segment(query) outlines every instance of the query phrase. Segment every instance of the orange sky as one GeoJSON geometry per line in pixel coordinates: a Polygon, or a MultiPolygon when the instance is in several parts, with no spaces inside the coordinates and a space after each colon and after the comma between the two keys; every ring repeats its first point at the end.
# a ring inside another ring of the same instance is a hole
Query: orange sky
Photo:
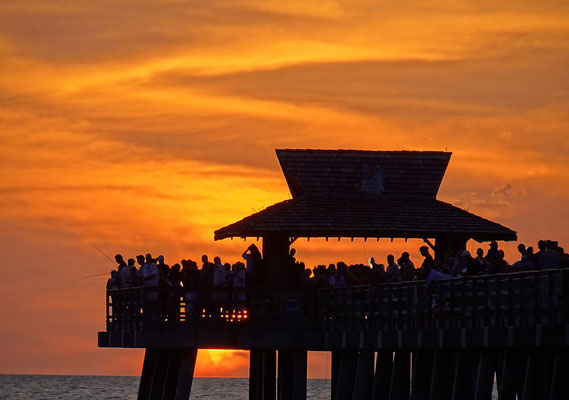
{"type": "MultiPolygon", "coordinates": [[[[213,230],[289,196],[274,154],[274,147],[321,148],[448,150],[454,152],[439,197],[518,231],[520,240],[531,244],[542,238],[555,238],[568,248],[569,147],[569,3],[558,1],[414,1],[396,4],[386,1],[265,1],[99,0],[25,0],[0,3],[0,298],[0,373],[140,374],[142,351],[96,348],[96,332],[104,328],[104,276],[111,266],[90,242],[110,255],[119,252],[131,256],[148,251],[164,254],[170,263],[207,253],[235,261],[245,245],[241,240],[213,242],[213,230]]],[[[323,243],[324,241],[298,242],[299,257],[309,262],[361,261],[371,254],[381,257],[406,245],[401,241],[323,243]]],[[[200,353],[197,375],[247,376],[247,354],[200,353]]],[[[310,376],[326,376],[325,355],[313,355],[310,376]]],[[[505,248],[511,261],[515,256],[511,245],[505,248]]],[[[407,243],[408,250],[416,252],[416,243],[407,243]]]]}

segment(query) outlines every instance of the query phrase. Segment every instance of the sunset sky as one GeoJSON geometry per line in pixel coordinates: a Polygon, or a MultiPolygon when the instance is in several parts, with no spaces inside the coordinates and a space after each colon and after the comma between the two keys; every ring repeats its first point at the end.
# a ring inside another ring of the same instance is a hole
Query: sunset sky
{"type": "MultiPolygon", "coordinates": [[[[163,254],[170,264],[206,253],[234,263],[250,241],[213,241],[214,230],[290,196],[274,153],[275,148],[340,148],[382,150],[449,150],[453,155],[438,198],[515,229],[524,243],[534,244],[540,238],[557,239],[564,248],[569,248],[569,1],[363,1],[291,0],[285,1],[79,0],[24,0],[0,2],[0,324],[0,373],[139,375],[144,350],[97,349],[97,331],[105,329],[104,286],[111,264],[95,247],[108,255],[163,254]]],[[[345,241],[339,244],[298,240],[298,257],[311,265],[341,260],[362,262],[372,254],[381,259],[404,248],[416,256],[418,243],[345,241]]],[[[248,354],[201,351],[197,376],[248,376],[248,354]]],[[[328,356],[315,354],[310,357],[310,377],[326,377],[328,356]]],[[[517,260],[513,243],[505,246],[509,261],[517,260]]]]}

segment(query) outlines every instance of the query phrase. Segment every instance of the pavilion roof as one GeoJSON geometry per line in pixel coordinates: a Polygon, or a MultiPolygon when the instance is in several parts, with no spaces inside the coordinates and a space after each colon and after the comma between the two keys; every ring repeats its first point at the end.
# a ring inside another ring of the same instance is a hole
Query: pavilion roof
{"type": "Polygon", "coordinates": [[[350,237],[431,238],[443,234],[457,234],[480,241],[491,240],[516,240],[516,233],[503,226],[436,199],[437,193],[452,153],[438,152],[328,150],[287,150],[276,151],[293,198],[276,204],[216,231],[215,240],[231,237],[260,237],[276,233],[296,237],[350,237]]]}

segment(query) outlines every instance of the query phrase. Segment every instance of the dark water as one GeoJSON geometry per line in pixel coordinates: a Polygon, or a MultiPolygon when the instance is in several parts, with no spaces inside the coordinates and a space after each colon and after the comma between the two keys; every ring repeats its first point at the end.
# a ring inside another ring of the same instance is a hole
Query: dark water
{"type": "MultiPolygon", "coordinates": [[[[136,399],[139,377],[76,376],[32,375],[0,375],[0,400],[17,400],[21,399],[48,400],[54,399],[63,400],[90,399],[136,399]]],[[[195,378],[192,387],[191,399],[226,400],[248,400],[248,378],[195,378]]],[[[322,400],[330,398],[330,380],[308,380],[307,395],[310,400],[322,400]]]]}
{"type": "MultiPolygon", "coordinates": [[[[0,400],[26,400],[30,399],[41,400],[110,399],[136,399],[139,381],[139,377],[78,376],[44,375],[0,375],[0,400]]],[[[248,400],[248,378],[194,378],[190,400],[209,399],[207,400],[248,400]]],[[[330,400],[330,380],[318,379],[309,379],[307,385],[307,397],[311,400],[330,400]]],[[[497,394],[494,390],[493,399],[497,399],[497,394]]]]}

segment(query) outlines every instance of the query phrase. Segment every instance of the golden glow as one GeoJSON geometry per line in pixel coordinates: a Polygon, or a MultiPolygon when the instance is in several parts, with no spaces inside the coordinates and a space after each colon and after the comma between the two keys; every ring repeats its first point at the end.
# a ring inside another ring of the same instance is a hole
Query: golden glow
{"type": "MultiPolygon", "coordinates": [[[[236,239],[213,243],[213,231],[290,196],[273,152],[275,148],[322,148],[448,150],[454,153],[438,197],[518,230],[521,241],[532,243],[541,238],[555,238],[569,248],[568,220],[569,86],[569,8],[560,2],[419,1],[404,5],[383,1],[200,2],[191,5],[177,1],[98,1],[52,2],[24,0],[0,5],[0,245],[2,276],[0,294],[14,307],[1,307],[0,373],[54,373],[139,374],[142,354],[135,351],[108,351],[95,348],[95,331],[103,329],[104,313],[101,291],[111,264],[93,245],[109,255],[164,254],[170,265],[185,257],[197,260],[205,253],[234,263],[248,244],[236,239]],[[35,333],[37,325],[50,330],[49,338],[35,333]],[[18,294],[21,287],[29,288],[24,298],[18,294]]],[[[361,262],[371,255],[382,260],[389,252],[416,251],[417,242],[297,241],[298,257],[311,265],[342,260],[361,262]]],[[[201,351],[197,371],[201,376],[247,376],[246,354],[241,352],[201,351]]],[[[317,354],[311,376],[324,376],[326,360],[317,354]]],[[[513,244],[504,246],[510,260],[517,256],[513,244]]]]}

